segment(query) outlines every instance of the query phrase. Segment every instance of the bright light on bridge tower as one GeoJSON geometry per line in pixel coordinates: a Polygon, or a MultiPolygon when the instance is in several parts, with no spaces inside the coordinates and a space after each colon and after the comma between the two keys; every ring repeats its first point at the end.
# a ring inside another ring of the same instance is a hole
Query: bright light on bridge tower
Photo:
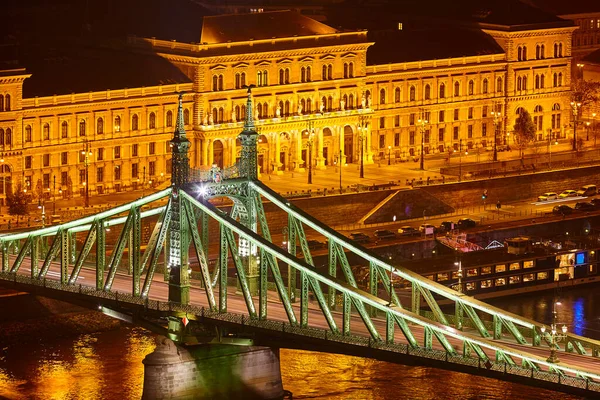
{"type": "Polygon", "coordinates": [[[185,215],[185,211],[182,207],[182,200],[178,193],[183,190],[189,179],[189,163],[188,152],[190,143],[186,136],[183,113],[183,94],[180,92],[176,126],[173,138],[170,142],[172,150],[172,171],[171,217],[165,251],[168,256],[168,263],[167,267],[169,276],[169,300],[188,305],[190,298],[189,252],[190,241],[189,234],[189,229],[185,215]]]}

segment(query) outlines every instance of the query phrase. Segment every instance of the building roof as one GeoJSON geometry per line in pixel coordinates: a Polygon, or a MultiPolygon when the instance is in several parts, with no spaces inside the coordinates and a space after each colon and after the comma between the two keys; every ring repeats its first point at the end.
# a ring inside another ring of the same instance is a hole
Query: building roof
{"type": "Polygon", "coordinates": [[[472,29],[456,27],[443,27],[427,29],[416,29],[408,27],[402,30],[373,31],[369,32],[369,40],[376,42],[367,51],[367,65],[371,65],[440,59],[492,54],[503,54],[503,50],[491,36],[477,29],[472,29]]]}
{"type": "Polygon", "coordinates": [[[245,14],[234,14],[204,17],[201,35],[201,43],[213,44],[220,43],[246,41],[250,39],[256,40],[287,37],[319,35],[337,33],[335,29],[296,12],[287,10],[245,14]]]}
{"type": "Polygon", "coordinates": [[[110,90],[192,82],[187,76],[172,64],[160,56],[151,54],[137,54],[119,50],[107,49],[72,47],[55,51],[51,54],[38,54],[34,49],[30,49],[24,60],[27,70],[32,76],[24,82],[23,93],[25,98],[75,93],[110,90]]]}
{"type": "Polygon", "coordinates": [[[555,0],[520,0],[523,2],[529,4],[556,15],[567,15],[591,13],[596,13],[600,12],[600,2],[597,0],[579,0],[575,1],[555,0]]]}

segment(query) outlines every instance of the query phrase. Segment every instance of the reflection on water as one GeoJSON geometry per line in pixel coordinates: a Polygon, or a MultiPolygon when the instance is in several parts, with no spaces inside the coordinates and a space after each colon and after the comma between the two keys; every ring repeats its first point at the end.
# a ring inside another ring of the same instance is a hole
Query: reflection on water
{"type": "MultiPolygon", "coordinates": [[[[13,400],[112,399],[137,399],[141,398],[143,379],[143,358],[154,349],[153,336],[139,328],[123,328],[118,331],[106,332],[62,340],[44,341],[42,336],[38,342],[0,348],[0,398],[13,400]]],[[[403,398],[419,400],[440,399],[524,399],[573,400],[578,398],[562,394],[494,380],[425,367],[410,367],[355,357],[290,350],[281,350],[281,368],[284,387],[293,393],[295,399],[396,399],[403,398]]],[[[600,320],[594,306],[600,303],[600,293],[593,286],[556,294],[534,295],[496,300],[495,304],[509,311],[549,324],[552,319],[552,303],[555,298],[562,302],[557,308],[558,322],[567,324],[570,331],[600,340],[600,320]]]]}

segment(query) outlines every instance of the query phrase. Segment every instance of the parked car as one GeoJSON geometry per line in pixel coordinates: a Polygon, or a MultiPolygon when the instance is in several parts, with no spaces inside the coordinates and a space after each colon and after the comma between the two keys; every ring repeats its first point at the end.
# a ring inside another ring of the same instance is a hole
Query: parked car
{"type": "Polygon", "coordinates": [[[422,224],[421,226],[420,224],[419,231],[422,233],[435,233],[437,229],[434,225],[430,224],[422,224]]]}
{"type": "Polygon", "coordinates": [[[567,215],[572,213],[574,211],[573,210],[570,206],[566,205],[558,205],[553,208],[552,213],[556,215],[567,215]]]}
{"type": "Polygon", "coordinates": [[[584,185],[586,186],[582,186],[577,192],[577,196],[593,196],[597,194],[597,189],[596,185],[584,185]]]}
{"type": "Polygon", "coordinates": [[[452,230],[456,228],[456,224],[454,222],[450,221],[445,221],[440,224],[439,230],[443,232],[447,232],[452,230]]]}
{"type": "Polygon", "coordinates": [[[590,202],[577,202],[574,208],[575,210],[584,211],[590,211],[596,209],[596,206],[590,202]]]}
{"type": "Polygon", "coordinates": [[[463,218],[459,219],[457,224],[459,229],[464,229],[471,228],[476,226],[476,222],[472,219],[468,218],[463,218]]]}
{"type": "Polygon", "coordinates": [[[392,231],[388,230],[376,230],[374,233],[375,236],[379,239],[391,239],[396,238],[396,234],[392,231]]]}
{"type": "Polygon", "coordinates": [[[547,192],[539,196],[538,197],[538,201],[544,201],[555,200],[558,198],[558,194],[554,192],[547,192]]]}
{"type": "Polygon", "coordinates": [[[359,243],[369,242],[370,241],[370,237],[367,235],[361,232],[355,232],[350,234],[350,238],[355,241],[359,243]]]}
{"type": "Polygon", "coordinates": [[[577,197],[578,195],[576,191],[574,190],[566,190],[559,194],[558,198],[564,198],[573,197],[577,197]]]}
{"type": "Polygon", "coordinates": [[[591,200],[590,203],[596,207],[594,208],[600,208],[600,198],[595,198],[591,200]]]}
{"type": "Polygon", "coordinates": [[[410,226],[403,226],[397,230],[400,235],[407,236],[418,235],[420,234],[418,230],[410,226]]]}

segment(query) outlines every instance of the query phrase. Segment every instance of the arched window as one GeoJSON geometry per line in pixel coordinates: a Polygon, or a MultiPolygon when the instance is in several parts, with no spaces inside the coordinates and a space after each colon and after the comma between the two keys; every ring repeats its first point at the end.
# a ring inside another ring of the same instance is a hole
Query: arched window
{"type": "Polygon", "coordinates": [[[545,57],[545,46],[543,43],[540,47],[540,53],[541,59],[544,59],[545,57]]]}
{"type": "Polygon", "coordinates": [[[528,86],[527,85],[527,76],[524,76],[522,79],[523,84],[522,87],[523,85],[522,89],[524,90],[527,90],[528,86]]]}
{"type": "Polygon", "coordinates": [[[224,119],[224,111],[223,107],[220,107],[218,111],[218,123],[223,123],[224,119]]]}
{"type": "Polygon", "coordinates": [[[0,112],[3,111],[4,111],[4,96],[2,95],[0,95],[0,112]]]}
{"type": "Polygon", "coordinates": [[[47,123],[46,122],[43,126],[43,139],[45,140],[49,140],[50,138],[50,125],[47,123]]]}
{"type": "Polygon", "coordinates": [[[184,125],[189,125],[190,123],[190,112],[187,108],[183,110],[184,125]]]}
{"type": "Polygon", "coordinates": [[[154,112],[151,112],[149,116],[149,129],[155,129],[156,127],[156,117],[154,112]]]}
{"type": "Polygon", "coordinates": [[[444,83],[440,83],[439,90],[439,98],[445,98],[445,85],[444,83]]]}
{"type": "MultiPolygon", "coordinates": [[[[354,95],[352,94],[350,94],[348,98],[347,108],[352,109],[356,108],[355,107],[354,99],[354,95]]],[[[310,102],[310,99],[309,100],[310,102]]]]}
{"type": "Polygon", "coordinates": [[[11,96],[8,94],[6,94],[5,97],[4,105],[5,111],[10,111],[11,109],[11,96]]]}
{"type": "Polygon", "coordinates": [[[519,75],[519,77],[517,77],[517,89],[518,91],[522,90],[522,79],[519,75]]]}
{"type": "Polygon", "coordinates": [[[499,93],[503,92],[503,82],[501,77],[498,77],[497,79],[496,92],[500,92],[499,93]]]}
{"type": "Polygon", "coordinates": [[[543,74],[541,74],[540,79],[540,88],[545,88],[545,75],[543,74]]]}
{"type": "Polygon", "coordinates": [[[306,69],[303,65],[303,67],[301,67],[301,82],[306,82],[306,69]]]}
{"type": "Polygon", "coordinates": [[[212,80],[212,89],[213,91],[217,91],[218,89],[218,77],[217,75],[213,75],[212,80]]]}
{"type": "Polygon", "coordinates": [[[330,113],[332,111],[333,107],[333,100],[332,96],[329,96],[327,100],[327,109],[330,113]]]}
{"type": "Polygon", "coordinates": [[[104,132],[104,121],[102,117],[99,117],[97,120],[97,126],[96,133],[99,134],[103,134],[104,132]]]}
{"type": "Polygon", "coordinates": [[[268,71],[266,70],[262,71],[258,71],[257,76],[257,86],[267,86],[268,84],[268,71]]]}
{"type": "Polygon", "coordinates": [[[327,66],[325,63],[322,67],[322,80],[327,80],[327,66]]]}
{"type": "Polygon", "coordinates": [[[327,68],[327,72],[328,78],[329,80],[333,79],[332,66],[330,63],[327,68]]]}
{"type": "MultiPolygon", "coordinates": [[[[261,119],[263,118],[262,112],[263,114],[263,108],[261,103],[258,103],[256,107],[257,111],[258,118],[261,119]]],[[[236,109],[236,113],[237,115],[237,111],[236,109]]],[[[237,106],[236,107],[237,109],[237,106]]]]}
{"type": "Polygon", "coordinates": [[[114,131],[116,132],[120,132],[121,128],[121,120],[120,116],[116,116],[114,122],[114,131]]]}
{"type": "Polygon", "coordinates": [[[312,112],[312,102],[311,98],[308,98],[306,101],[305,115],[306,114],[311,114],[312,112]]]}
{"type": "Polygon", "coordinates": [[[244,120],[246,119],[246,106],[244,103],[241,107],[241,119],[244,120]]]}
{"type": "Polygon", "coordinates": [[[67,138],[68,136],[68,123],[67,121],[63,121],[61,125],[61,138],[67,138]]]}
{"type": "Polygon", "coordinates": [[[349,76],[349,72],[348,74],[349,68],[348,63],[344,63],[343,77],[346,78],[350,77],[349,76]]]}
{"type": "Polygon", "coordinates": [[[168,110],[166,114],[166,126],[168,127],[172,127],[173,125],[173,114],[171,110],[168,110]]]}
{"type": "MultiPolygon", "coordinates": [[[[239,105],[236,105],[234,108],[234,110],[236,121],[240,121],[241,119],[241,110],[239,105]]],[[[258,109],[260,105],[260,103],[257,107],[257,111],[260,112],[258,109]]]]}
{"type": "Polygon", "coordinates": [[[415,101],[416,99],[416,90],[415,86],[411,86],[409,90],[409,101],[415,101]]]}
{"type": "Polygon", "coordinates": [[[241,84],[240,73],[236,73],[235,76],[235,88],[237,89],[241,87],[241,84]]]}
{"type": "Polygon", "coordinates": [[[539,115],[543,113],[543,109],[541,105],[536,105],[534,109],[534,114],[533,121],[537,131],[542,131],[543,129],[543,115],[539,115]]]}
{"type": "Polygon", "coordinates": [[[518,107],[516,110],[516,115],[520,116],[522,114],[523,110],[523,108],[522,107],[518,107]]]}
{"type": "Polygon", "coordinates": [[[286,68],[285,71],[285,84],[289,84],[290,82],[290,72],[289,68],[286,68]]]}
{"type": "Polygon", "coordinates": [[[540,50],[541,49],[540,45],[536,45],[536,59],[540,59],[541,58],[540,53],[541,55],[540,50]]]}
{"type": "Polygon", "coordinates": [[[244,87],[246,84],[246,74],[247,73],[243,72],[241,74],[241,87],[244,87]]]}
{"type": "Polygon", "coordinates": [[[522,54],[523,61],[526,61],[527,59],[527,48],[528,47],[524,46],[523,45],[522,54]]]}
{"type": "Polygon", "coordinates": [[[543,112],[543,110],[542,106],[538,105],[536,105],[534,109],[534,113],[539,113],[543,112]]]}
{"type": "Polygon", "coordinates": [[[218,90],[221,91],[224,89],[223,82],[223,75],[219,75],[218,78],[218,90]]]}
{"type": "Polygon", "coordinates": [[[399,87],[396,87],[394,91],[394,101],[395,103],[399,103],[401,98],[401,91],[399,87]]]}
{"type": "Polygon", "coordinates": [[[539,75],[535,75],[535,89],[539,89],[540,87],[540,77],[539,75]]]}
{"type": "Polygon", "coordinates": [[[552,108],[553,111],[559,111],[561,109],[559,104],[557,103],[555,103],[552,108]]]}
{"type": "Polygon", "coordinates": [[[559,43],[558,50],[559,48],[559,57],[562,57],[562,53],[563,47],[562,43],[559,43]]]}
{"type": "Polygon", "coordinates": [[[562,81],[563,75],[561,71],[558,75],[558,86],[562,86],[563,85],[562,81]]]}
{"type": "Polygon", "coordinates": [[[279,71],[279,84],[284,84],[285,80],[285,73],[283,68],[282,67],[279,71]]]}
{"type": "MultiPolygon", "coordinates": [[[[5,143],[3,143],[7,146],[11,146],[12,144],[12,130],[9,128],[6,129],[5,138],[5,143]]],[[[8,95],[7,96],[8,98],[8,95]]]]}
{"type": "Polygon", "coordinates": [[[386,104],[386,93],[384,88],[380,89],[380,104],[382,105],[386,104]]]}
{"type": "Polygon", "coordinates": [[[82,119],[79,123],[79,136],[85,136],[86,134],[86,121],[82,119]]]}
{"type": "Polygon", "coordinates": [[[135,114],[132,116],[131,125],[131,130],[136,131],[138,130],[138,122],[139,122],[137,114],[135,114]]]}
{"type": "Polygon", "coordinates": [[[457,80],[457,82],[455,82],[454,87],[454,96],[460,96],[460,84],[457,80]]]}
{"type": "Polygon", "coordinates": [[[522,59],[522,48],[520,45],[518,48],[517,57],[518,61],[521,61],[522,59]]]}
{"type": "Polygon", "coordinates": [[[424,90],[424,99],[426,100],[430,100],[431,98],[431,88],[429,84],[426,84],[424,90]]]}
{"type": "Polygon", "coordinates": [[[289,100],[287,100],[285,101],[284,112],[284,116],[289,116],[290,112],[290,104],[289,100]]]}
{"type": "Polygon", "coordinates": [[[311,82],[312,80],[312,68],[311,66],[307,66],[306,69],[306,80],[307,82],[311,82]]]}
{"type": "Polygon", "coordinates": [[[213,108],[212,112],[213,122],[214,124],[218,123],[218,110],[217,108],[213,108]]]}
{"type": "Polygon", "coordinates": [[[0,146],[3,146],[4,144],[4,133],[5,133],[3,129],[1,127],[0,129],[0,146]]]}
{"type": "Polygon", "coordinates": [[[32,142],[32,129],[30,125],[27,125],[25,128],[25,142],[32,142]]]}
{"type": "Polygon", "coordinates": [[[307,113],[306,106],[306,98],[305,100],[304,98],[300,100],[300,104],[302,109],[302,114],[306,114],[307,113]]]}
{"type": "Polygon", "coordinates": [[[487,94],[488,92],[488,80],[487,78],[483,80],[482,87],[482,92],[483,94],[487,94]]]}
{"type": "Polygon", "coordinates": [[[472,80],[470,80],[468,84],[468,93],[469,95],[473,95],[474,93],[474,81],[472,80]]]}
{"type": "Polygon", "coordinates": [[[554,43],[554,57],[557,58],[558,56],[558,44],[556,43],[554,43]]]}
{"type": "Polygon", "coordinates": [[[353,62],[350,62],[349,65],[349,77],[352,78],[354,77],[354,69],[353,62]]]}
{"type": "Polygon", "coordinates": [[[553,75],[553,87],[557,87],[558,85],[558,75],[559,74],[555,73],[553,75]]]}

